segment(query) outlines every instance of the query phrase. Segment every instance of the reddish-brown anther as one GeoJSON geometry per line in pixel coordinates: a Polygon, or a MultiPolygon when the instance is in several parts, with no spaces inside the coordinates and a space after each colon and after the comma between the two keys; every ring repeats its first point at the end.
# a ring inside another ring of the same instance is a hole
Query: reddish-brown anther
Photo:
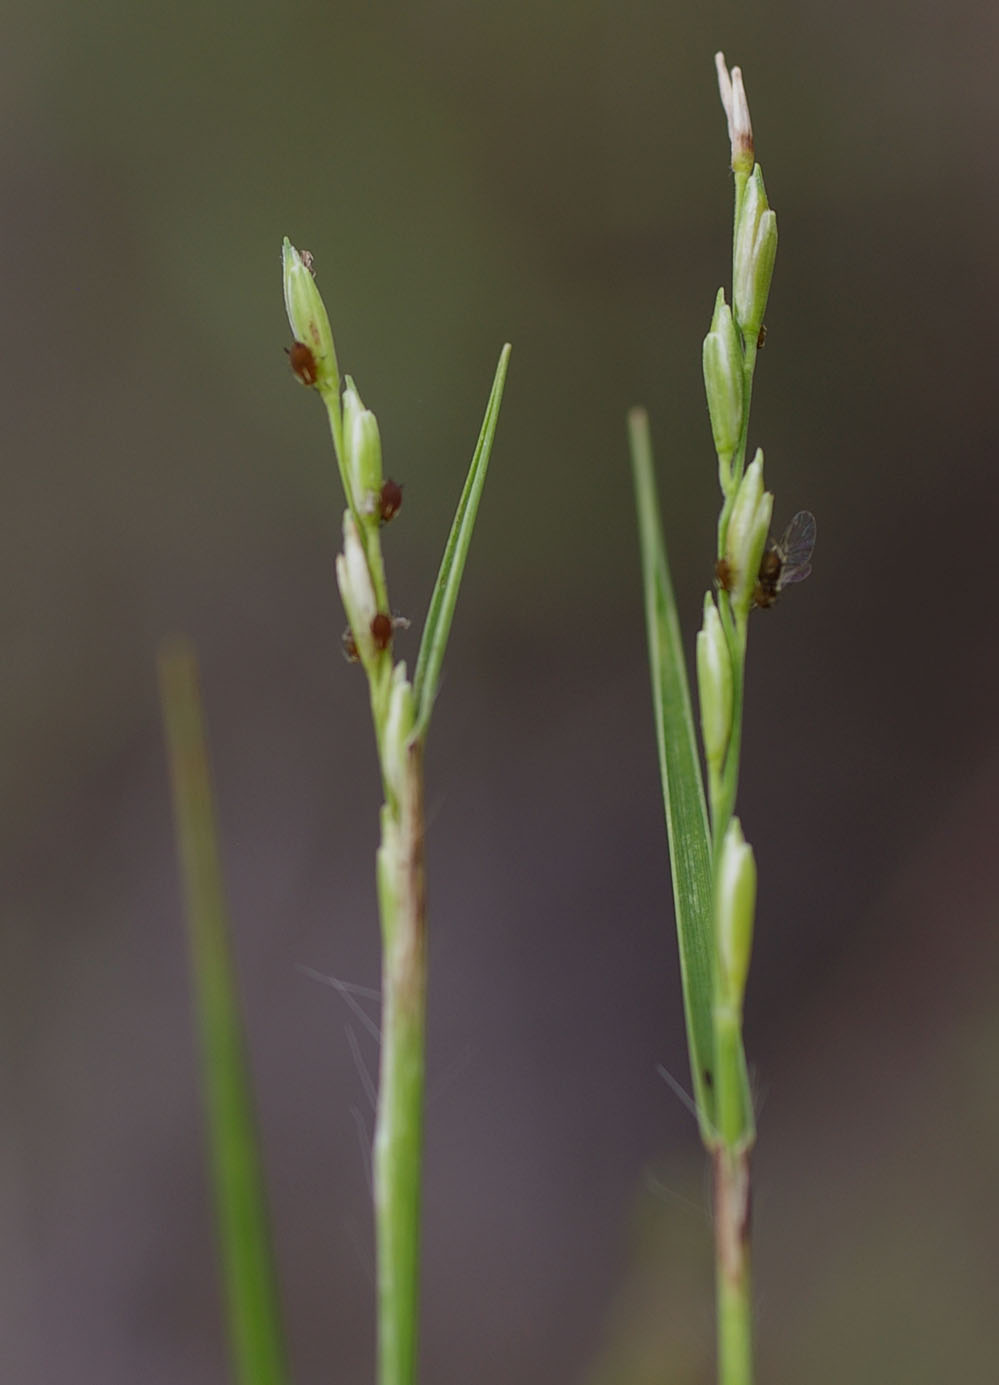
{"type": "Polygon", "coordinates": [[[314,354],[309,346],[303,342],[297,341],[289,348],[285,348],[293,372],[304,385],[311,386],[316,384],[318,376],[318,370],[314,354]]]}
{"type": "Polygon", "coordinates": [[[386,479],[382,485],[378,502],[378,512],[380,520],[384,524],[388,523],[399,511],[402,501],[402,486],[390,479],[386,479]]]}
{"type": "Polygon", "coordinates": [[[370,628],[373,641],[376,649],[381,652],[387,649],[392,639],[394,624],[390,616],[380,611],[372,619],[370,628]]]}

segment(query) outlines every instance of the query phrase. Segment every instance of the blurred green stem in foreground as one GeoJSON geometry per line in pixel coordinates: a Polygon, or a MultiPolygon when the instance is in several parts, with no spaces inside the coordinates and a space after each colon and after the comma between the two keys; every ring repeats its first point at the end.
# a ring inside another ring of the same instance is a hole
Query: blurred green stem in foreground
{"type": "Polygon", "coordinates": [[[159,676],[179,852],[187,909],[188,931],[209,1138],[220,1256],[235,1377],[240,1385],[285,1385],[288,1375],[255,1124],[234,957],[231,950],[214,817],[210,770],[194,650],[186,640],[165,641],[159,653],[159,676]]]}
{"type": "Polygon", "coordinates": [[[420,1196],[423,1119],[427,944],[423,852],[423,755],[447,642],[498,419],[511,347],[503,347],[478,439],[433,592],[412,683],[404,663],[393,661],[392,646],[396,623],[389,603],[380,531],[398,510],[402,495],[396,483],[383,475],[380,437],[374,414],[365,408],[352,378],[341,380],[327,312],[315,282],[311,256],[285,239],[283,253],[285,303],[294,340],[288,356],[300,382],[319,393],[325,405],[347,505],[343,520],[343,549],[336,562],[337,580],[348,621],[345,644],[349,657],[362,665],[367,678],[384,795],[376,870],[382,937],[382,1040],[374,1154],[374,1184],[377,1260],[379,1385],[414,1385],[417,1375],[420,1196]]]}

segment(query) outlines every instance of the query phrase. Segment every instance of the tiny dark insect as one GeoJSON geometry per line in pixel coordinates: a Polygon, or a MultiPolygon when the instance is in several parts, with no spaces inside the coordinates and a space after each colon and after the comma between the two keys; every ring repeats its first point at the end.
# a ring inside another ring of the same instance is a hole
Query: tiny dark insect
{"type": "Polygon", "coordinates": [[[759,330],[757,341],[757,349],[762,350],[765,344],[767,336],[767,329],[766,324],[762,324],[759,330]]]}
{"type": "Polygon", "coordinates": [[[372,619],[370,628],[373,641],[376,649],[381,652],[386,650],[391,642],[394,628],[394,623],[391,617],[385,613],[379,612],[372,619]]]}
{"type": "Polygon", "coordinates": [[[716,580],[720,588],[726,591],[730,591],[733,577],[731,566],[727,559],[723,557],[717,560],[715,566],[715,572],[716,580]]]}
{"type": "Polygon", "coordinates": [[[353,663],[358,662],[360,657],[356,642],[352,631],[349,625],[344,630],[341,638],[343,651],[344,655],[348,662],[353,663]]]}
{"type": "Polygon", "coordinates": [[[303,250],[299,252],[301,260],[306,269],[315,277],[314,258],[312,254],[307,250],[303,250]]]}
{"type": "Polygon", "coordinates": [[[381,523],[386,524],[391,521],[400,509],[403,497],[401,485],[390,479],[386,479],[381,488],[378,500],[378,512],[381,523]]]}
{"type": "Polygon", "coordinates": [[[310,347],[305,343],[297,341],[289,348],[285,348],[293,372],[304,385],[311,386],[316,384],[318,376],[318,371],[315,357],[310,347]]]}
{"type": "Polygon", "coordinates": [[[816,521],[810,511],[799,511],[792,518],[779,541],[769,539],[761,560],[753,596],[754,606],[765,609],[772,606],[785,586],[805,580],[811,573],[811,560],[816,538],[816,521]]]}

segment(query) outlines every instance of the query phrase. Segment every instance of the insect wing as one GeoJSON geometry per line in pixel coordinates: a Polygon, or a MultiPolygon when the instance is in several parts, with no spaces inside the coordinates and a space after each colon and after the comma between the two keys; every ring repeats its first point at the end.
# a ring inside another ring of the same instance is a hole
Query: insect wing
{"type": "Polygon", "coordinates": [[[798,511],[791,520],[777,548],[781,561],[778,590],[787,585],[805,580],[811,573],[811,560],[816,538],[816,520],[810,511],[798,511]]]}

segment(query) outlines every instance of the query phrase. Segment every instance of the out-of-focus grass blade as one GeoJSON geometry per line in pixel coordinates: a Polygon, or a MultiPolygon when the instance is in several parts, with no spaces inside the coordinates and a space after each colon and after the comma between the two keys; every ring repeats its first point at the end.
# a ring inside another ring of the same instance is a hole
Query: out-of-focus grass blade
{"type": "Polygon", "coordinates": [[[714,1143],[714,1104],[712,865],[708,821],[680,628],[661,526],[654,476],[648,420],[644,410],[634,409],[627,418],[636,497],[655,721],[668,834],[687,1032],[693,1083],[702,1137],[708,1145],[714,1143]]]}
{"type": "Polygon", "coordinates": [[[220,1246],[235,1378],[242,1385],[284,1385],[288,1380],[285,1349],[270,1242],[266,1204],[252,1106],[251,1087],[241,1019],[235,966],[230,946],[214,819],[210,774],[198,685],[196,655],[186,640],[165,643],[159,653],[159,674],[180,859],[186,898],[189,937],[220,1246]]]}
{"type": "Polygon", "coordinates": [[[414,680],[414,693],[417,709],[415,734],[421,739],[425,738],[440,679],[441,669],[466,558],[471,539],[498,419],[511,348],[508,343],[502,349],[478,440],[444,552],[422,637],[414,680]]]}

